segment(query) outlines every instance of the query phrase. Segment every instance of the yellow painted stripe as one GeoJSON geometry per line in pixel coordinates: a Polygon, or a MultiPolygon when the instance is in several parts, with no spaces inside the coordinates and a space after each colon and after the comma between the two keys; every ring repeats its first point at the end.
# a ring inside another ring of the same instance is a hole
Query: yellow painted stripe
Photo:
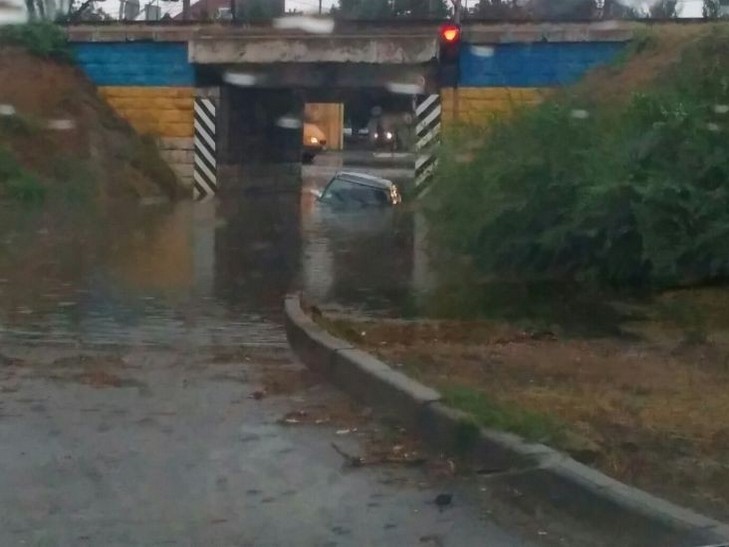
{"type": "Polygon", "coordinates": [[[191,87],[168,87],[146,86],[103,86],[99,88],[100,94],[105,97],[115,97],[164,98],[193,98],[195,93],[195,88],[191,87]]]}
{"type": "Polygon", "coordinates": [[[99,88],[99,93],[121,117],[128,121],[139,133],[149,134],[159,137],[192,137],[194,132],[193,124],[194,88],[112,86],[99,88]]]}
{"type": "Polygon", "coordinates": [[[480,87],[479,87],[471,88],[445,88],[441,90],[441,98],[443,110],[443,121],[447,125],[455,121],[473,124],[485,124],[499,116],[507,115],[522,106],[537,104],[543,100],[550,92],[549,88],[480,87]]]}

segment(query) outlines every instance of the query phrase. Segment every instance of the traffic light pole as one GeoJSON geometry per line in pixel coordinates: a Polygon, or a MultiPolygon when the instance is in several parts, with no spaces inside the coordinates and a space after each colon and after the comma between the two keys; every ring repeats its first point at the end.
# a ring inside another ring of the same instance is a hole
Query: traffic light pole
{"type": "MultiPolygon", "coordinates": [[[[456,75],[453,87],[453,119],[456,124],[459,120],[459,97],[458,88],[460,77],[460,54],[457,62],[456,75]]],[[[454,22],[460,29],[462,12],[461,9],[461,0],[454,0],[455,4],[454,13],[454,22]]]]}
{"type": "MultiPolygon", "coordinates": [[[[456,122],[458,122],[459,107],[458,78],[457,76],[453,86],[453,117],[452,119],[456,122]]],[[[461,4],[462,0],[452,0],[454,7],[454,11],[453,22],[460,27],[461,23],[462,15],[462,6],[461,4]]]]}

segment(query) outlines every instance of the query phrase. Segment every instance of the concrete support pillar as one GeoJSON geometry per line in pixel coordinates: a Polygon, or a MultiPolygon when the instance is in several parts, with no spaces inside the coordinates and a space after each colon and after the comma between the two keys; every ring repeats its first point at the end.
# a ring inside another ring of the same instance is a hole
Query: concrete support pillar
{"type": "Polygon", "coordinates": [[[301,152],[303,134],[302,123],[304,103],[302,94],[290,89],[267,89],[224,86],[221,94],[219,122],[220,128],[218,137],[219,149],[220,177],[226,180],[220,186],[234,190],[247,189],[276,190],[299,187],[301,152]]]}
{"type": "Polygon", "coordinates": [[[218,105],[220,101],[220,91],[218,87],[197,88],[194,105],[194,158],[193,181],[193,198],[197,201],[210,199],[219,192],[218,176],[217,142],[218,122],[218,105]]]}

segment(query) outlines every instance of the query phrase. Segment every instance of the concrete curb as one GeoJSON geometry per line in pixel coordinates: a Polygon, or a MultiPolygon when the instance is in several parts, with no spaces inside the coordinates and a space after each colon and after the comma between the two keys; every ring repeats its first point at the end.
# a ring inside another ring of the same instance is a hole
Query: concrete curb
{"type": "Polygon", "coordinates": [[[298,295],[289,295],[284,303],[287,338],[293,350],[306,366],[330,380],[336,386],[357,400],[386,415],[393,417],[404,426],[417,432],[432,449],[460,454],[491,473],[508,472],[507,483],[545,501],[552,507],[571,512],[585,519],[585,512],[608,514],[615,526],[635,525],[644,531],[659,544],[697,546],[729,542],[729,526],[615,480],[545,445],[527,442],[516,435],[478,427],[468,415],[444,405],[440,394],[394,370],[374,357],[327,333],[304,312],[298,295]]]}

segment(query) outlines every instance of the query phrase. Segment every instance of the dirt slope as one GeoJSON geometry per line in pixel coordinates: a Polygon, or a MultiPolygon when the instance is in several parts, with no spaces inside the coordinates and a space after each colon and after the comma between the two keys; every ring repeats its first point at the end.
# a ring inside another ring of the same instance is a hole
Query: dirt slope
{"type": "Polygon", "coordinates": [[[5,47],[0,50],[0,104],[12,106],[16,114],[0,116],[0,146],[11,151],[23,168],[35,175],[46,185],[58,184],[67,176],[84,172],[86,178],[91,178],[101,197],[146,197],[162,195],[175,196],[179,191],[174,175],[146,140],[140,137],[97,96],[95,88],[77,68],[33,56],[18,48],[5,47]]]}
{"type": "Polygon", "coordinates": [[[600,67],[592,71],[578,84],[568,89],[567,93],[597,103],[613,102],[620,103],[629,100],[634,92],[642,91],[655,86],[671,76],[673,68],[678,65],[687,50],[694,47],[702,40],[726,29],[728,25],[719,24],[681,24],[661,25],[647,30],[641,35],[637,35],[621,59],[612,64],[600,67]]]}

